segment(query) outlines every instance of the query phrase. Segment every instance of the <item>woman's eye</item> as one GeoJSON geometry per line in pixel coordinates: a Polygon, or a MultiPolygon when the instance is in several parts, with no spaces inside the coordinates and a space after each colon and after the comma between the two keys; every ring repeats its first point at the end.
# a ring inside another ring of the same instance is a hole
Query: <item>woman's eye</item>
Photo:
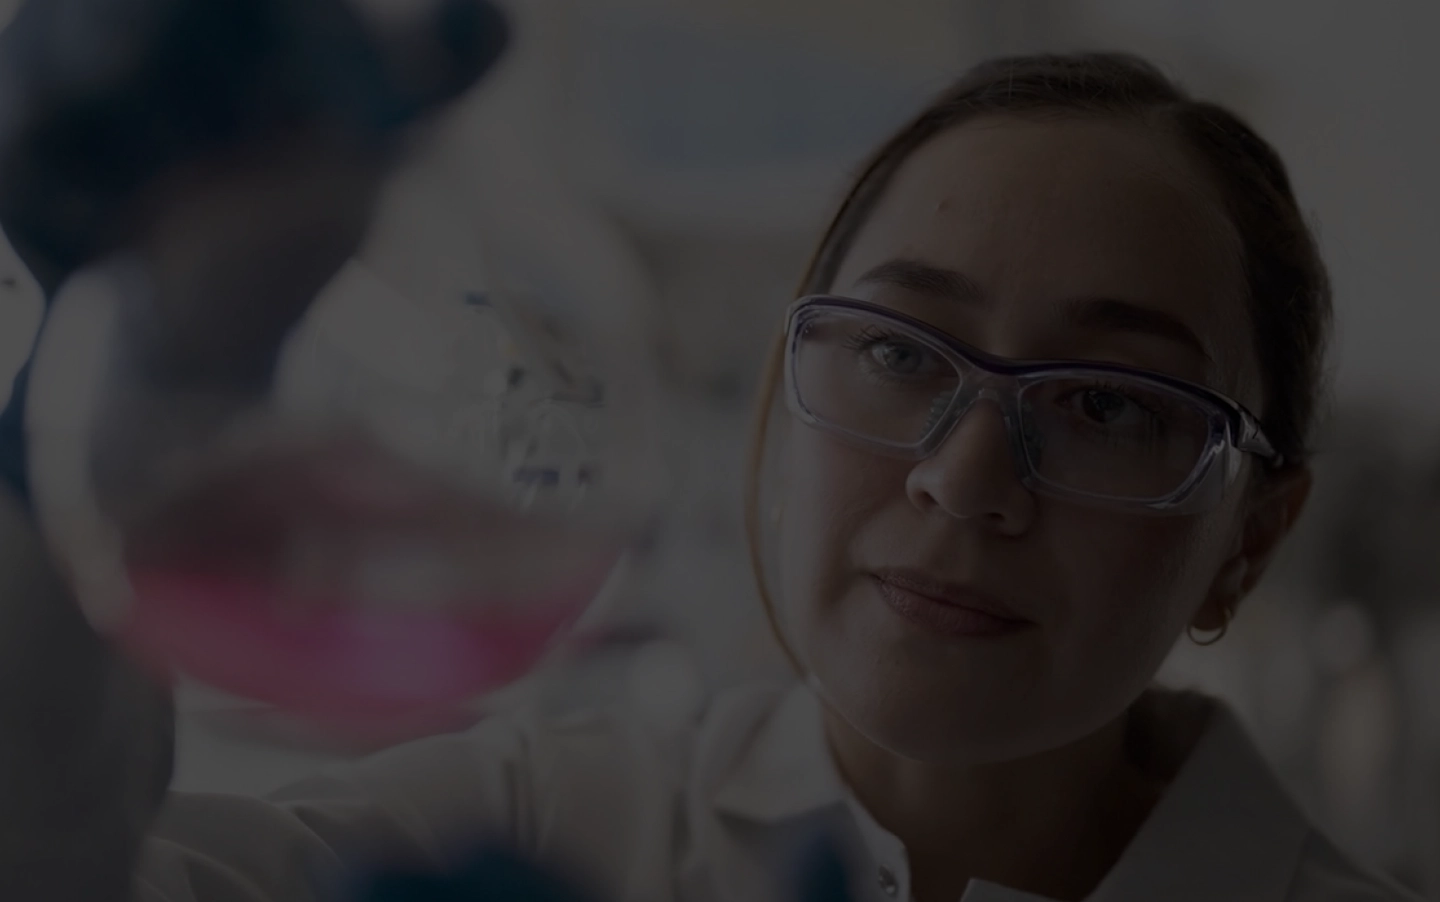
{"type": "Polygon", "coordinates": [[[1079,400],[1082,414],[1088,419],[1100,424],[1110,425],[1121,419],[1127,411],[1127,407],[1133,407],[1132,402],[1121,394],[1111,391],[1093,389],[1082,392],[1079,400]]]}
{"type": "Polygon", "coordinates": [[[901,342],[887,341],[876,344],[871,351],[872,356],[889,372],[900,375],[911,375],[920,371],[925,364],[925,352],[916,346],[901,342]]]}
{"type": "Polygon", "coordinates": [[[1088,387],[1076,391],[1065,398],[1065,405],[1073,416],[1092,426],[1119,429],[1136,429],[1151,430],[1163,427],[1166,421],[1162,406],[1152,404],[1134,397],[1130,393],[1103,387],[1088,387]]]}

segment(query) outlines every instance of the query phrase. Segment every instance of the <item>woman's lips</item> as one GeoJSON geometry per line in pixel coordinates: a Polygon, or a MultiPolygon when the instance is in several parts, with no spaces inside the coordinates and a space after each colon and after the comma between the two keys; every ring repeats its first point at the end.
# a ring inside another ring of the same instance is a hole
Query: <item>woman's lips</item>
{"type": "Polygon", "coordinates": [[[1002,616],[965,605],[961,599],[941,599],[883,577],[876,577],[876,583],[882,598],[892,610],[907,620],[919,626],[944,635],[960,637],[994,637],[1012,634],[1032,625],[1030,621],[1002,616]]]}

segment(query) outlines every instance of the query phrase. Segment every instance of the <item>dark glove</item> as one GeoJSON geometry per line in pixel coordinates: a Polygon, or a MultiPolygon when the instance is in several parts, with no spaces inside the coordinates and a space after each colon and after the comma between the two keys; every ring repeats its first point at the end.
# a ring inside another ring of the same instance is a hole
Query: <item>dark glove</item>
{"type": "MultiPolygon", "coordinates": [[[[382,33],[358,13],[351,0],[28,0],[0,40],[0,226],[49,299],[78,268],[128,244],[157,215],[155,187],[185,168],[209,163],[297,132],[323,132],[381,153],[415,120],[465,91],[495,63],[509,38],[505,20],[486,0],[440,0],[426,20],[382,33]]],[[[0,473],[23,498],[27,495],[22,432],[27,373],[22,371],[0,425],[0,473]]]]}

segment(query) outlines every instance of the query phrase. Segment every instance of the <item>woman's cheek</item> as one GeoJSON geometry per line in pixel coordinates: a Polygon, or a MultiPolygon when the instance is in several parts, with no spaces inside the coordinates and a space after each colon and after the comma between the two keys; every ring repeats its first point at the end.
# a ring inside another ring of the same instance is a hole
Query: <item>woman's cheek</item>
{"type": "Polygon", "coordinates": [[[778,526],[780,602],[793,628],[809,636],[816,620],[832,613],[848,589],[857,562],[851,559],[856,539],[874,523],[884,521],[887,506],[905,502],[903,473],[896,476],[894,463],[845,446],[804,426],[791,436],[779,491],[778,526]]]}
{"type": "Polygon", "coordinates": [[[1165,656],[1204,597],[1210,574],[1218,567],[1208,526],[1201,518],[1165,518],[1096,516],[1063,531],[1068,538],[1056,541],[1056,557],[1063,561],[1072,593],[1063,640],[1076,658],[1120,655],[1141,665],[1165,656]]]}

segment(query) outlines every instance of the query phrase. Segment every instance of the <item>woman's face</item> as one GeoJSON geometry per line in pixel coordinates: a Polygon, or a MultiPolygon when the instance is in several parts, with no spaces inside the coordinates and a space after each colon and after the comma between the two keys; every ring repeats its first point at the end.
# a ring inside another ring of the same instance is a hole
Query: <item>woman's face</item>
{"type": "MultiPolygon", "coordinates": [[[[981,401],[967,413],[935,455],[918,463],[859,450],[794,420],[786,436],[781,525],[781,589],[790,636],[834,708],[857,730],[890,751],[918,760],[977,762],[1015,759],[1076,741],[1114,719],[1143,691],[1186,626],[1215,627],[1263,562],[1246,556],[1247,496],[1236,484],[1219,508],[1200,515],[1161,517],[1086,507],[1030,493],[1020,482],[998,407],[981,401]],[[922,625],[902,612],[909,601],[876,575],[903,570],[1019,621],[998,629],[981,617],[963,634],[922,625]]],[[[1244,299],[1239,241],[1211,189],[1175,140],[1137,126],[1080,119],[1040,122],[993,116],[955,128],[930,141],[905,162],[858,235],[831,292],[873,302],[924,320],[984,351],[1009,358],[1099,361],[1137,366],[1208,385],[1256,411],[1261,407],[1261,380],[1244,299]],[[978,289],[978,297],[961,297],[949,290],[957,275],[978,289]],[[1090,315],[1097,299],[1107,299],[1110,315],[1090,315]]]]}

